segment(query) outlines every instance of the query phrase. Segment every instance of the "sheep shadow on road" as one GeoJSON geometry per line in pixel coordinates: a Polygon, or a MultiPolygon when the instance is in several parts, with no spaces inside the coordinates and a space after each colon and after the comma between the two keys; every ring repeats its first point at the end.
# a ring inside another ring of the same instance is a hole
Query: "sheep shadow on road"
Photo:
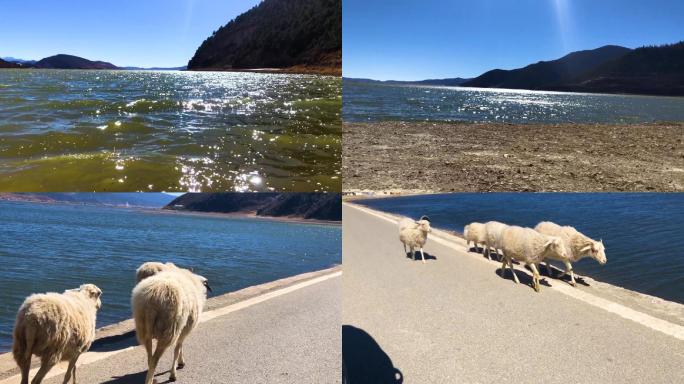
{"type": "Polygon", "coordinates": [[[350,384],[372,383],[377,384],[399,384],[403,383],[403,375],[400,370],[395,367],[391,359],[383,350],[373,337],[363,330],[359,328],[349,325],[342,325],[342,332],[343,384],[350,384]]]}
{"type": "MultiPolygon", "coordinates": [[[[555,281],[561,281],[571,285],[571,279],[569,274],[559,277],[563,271],[563,270],[559,268],[552,264],[553,276],[549,276],[548,271],[545,266],[541,266],[539,271],[540,275],[548,277],[555,281]]],[[[582,285],[587,287],[592,286],[586,282],[583,278],[575,274],[575,280],[578,285],[582,285]]],[[[526,269],[531,272],[530,266],[525,266],[526,269]]]]}
{"type": "MultiPolygon", "coordinates": [[[[520,284],[525,285],[532,287],[533,283],[532,275],[523,272],[519,270],[516,270],[516,274],[520,282],[520,284]]],[[[506,267],[503,278],[512,282],[514,282],[513,276],[511,273],[510,268],[506,267]]],[[[547,281],[548,277],[541,275],[540,278],[540,285],[548,287],[552,287],[547,281]]],[[[497,268],[495,271],[496,276],[501,278],[501,268],[497,268]]]]}
{"type": "MultiPolygon", "coordinates": [[[[104,382],[101,384],[139,384],[144,382],[148,371],[142,371],[136,373],[119,376],[112,377],[112,379],[104,382]]],[[[159,384],[163,384],[170,383],[170,380],[160,381],[157,379],[155,379],[155,383],[159,384]]],[[[168,370],[164,372],[159,372],[155,374],[155,377],[170,373],[168,370]]]]}
{"type": "MultiPolygon", "coordinates": [[[[437,257],[428,253],[424,251],[424,256],[426,261],[429,260],[437,260],[437,257]]],[[[420,251],[415,251],[413,256],[415,256],[415,261],[422,261],[420,251]]],[[[410,252],[406,252],[406,258],[413,260],[413,258],[410,252]]]]}
{"type": "Polygon", "coordinates": [[[124,349],[133,346],[139,345],[135,336],[135,331],[130,331],[120,335],[118,335],[103,337],[94,341],[89,351],[102,352],[109,352],[124,349]]]}

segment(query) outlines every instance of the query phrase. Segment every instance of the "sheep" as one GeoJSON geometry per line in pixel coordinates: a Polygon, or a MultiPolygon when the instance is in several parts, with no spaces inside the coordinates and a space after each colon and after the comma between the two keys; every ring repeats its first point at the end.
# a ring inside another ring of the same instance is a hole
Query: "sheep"
{"type": "Polygon", "coordinates": [[[148,359],[148,370],[145,383],[149,384],[153,382],[154,374],[159,360],[169,346],[174,345],[174,356],[169,378],[170,382],[176,380],[176,367],[181,369],[185,366],[182,350],[184,340],[197,325],[205,304],[207,292],[211,290],[206,278],[195,274],[188,269],[176,268],[162,271],[139,282],[132,291],[132,306],[137,338],[140,344],[145,346],[148,359]],[[153,354],[152,345],[153,338],[157,340],[156,349],[153,354]]]}
{"type": "MultiPolygon", "coordinates": [[[[540,222],[534,229],[543,234],[557,236],[562,239],[567,252],[567,257],[562,259],[554,256],[548,258],[561,261],[565,264],[565,270],[559,277],[559,278],[569,273],[571,278],[571,285],[576,286],[575,276],[572,267],[571,262],[575,262],[585,257],[590,257],[596,260],[599,264],[604,265],[607,261],[605,250],[602,240],[596,241],[584,235],[571,226],[561,226],[552,222],[540,222]]],[[[549,276],[552,276],[552,271],[547,260],[546,266],[549,276]]]]}
{"type": "Polygon", "coordinates": [[[29,384],[29,373],[32,355],[40,356],[41,360],[41,366],[31,383],[40,384],[48,371],[56,364],[61,361],[69,361],[63,383],[66,384],[73,376],[73,383],[76,384],[75,366],[80,354],[88,350],[95,338],[96,314],[101,306],[101,290],[93,284],[84,284],[76,289],[68,290],[61,294],[57,293],[33,294],[24,301],[18,312],[13,333],[13,356],[21,371],[21,384],[29,384]]]}
{"type": "Polygon", "coordinates": [[[404,246],[404,252],[406,253],[407,244],[409,248],[414,261],[415,259],[415,254],[414,249],[419,248],[421,254],[422,262],[425,263],[423,248],[427,240],[428,233],[431,232],[430,221],[426,217],[422,217],[421,220],[415,221],[408,219],[402,219],[399,223],[399,238],[404,246]]]}
{"type": "Polygon", "coordinates": [[[485,225],[481,223],[474,222],[469,224],[464,227],[464,237],[468,246],[472,241],[475,249],[478,250],[478,244],[486,244],[486,234],[485,225]]]}
{"type": "Polygon", "coordinates": [[[547,236],[529,228],[524,228],[517,226],[509,226],[503,230],[501,245],[504,257],[501,269],[501,276],[502,278],[507,264],[512,272],[515,282],[519,283],[512,264],[512,258],[530,266],[533,273],[533,287],[538,293],[540,290],[540,285],[539,281],[540,277],[537,267],[538,264],[548,257],[567,257],[567,252],[560,237],[552,236],[547,236]]]}
{"type": "Polygon", "coordinates": [[[174,268],[178,268],[173,263],[169,262],[165,263],[155,262],[146,262],[139,267],[136,271],[136,284],[144,279],[166,270],[174,268]]]}
{"type": "MultiPolygon", "coordinates": [[[[505,224],[495,221],[490,221],[486,223],[485,222],[486,248],[485,252],[491,261],[490,253],[492,249],[499,255],[499,251],[501,248],[502,237],[503,231],[509,226],[505,224]]],[[[501,258],[498,259],[501,261],[501,258]]]]}

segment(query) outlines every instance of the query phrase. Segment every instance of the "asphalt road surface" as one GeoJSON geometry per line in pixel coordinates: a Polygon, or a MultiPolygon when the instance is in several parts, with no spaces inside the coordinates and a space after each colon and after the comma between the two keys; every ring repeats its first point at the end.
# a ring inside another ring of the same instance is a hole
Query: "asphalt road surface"
{"type": "MultiPolygon", "coordinates": [[[[184,345],[185,368],[177,371],[177,383],[225,384],[230,383],[331,383],[341,382],[341,360],[340,309],[341,277],[338,276],[204,322],[189,336],[184,345]]],[[[76,368],[78,383],[139,384],[144,382],[147,368],[146,355],[143,348],[138,347],[99,361],[76,368]]],[[[158,383],[167,383],[173,350],[168,349],[160,361],[156,378],[158,383]]],[[[119,348],[138,344],[133,338],[111,348],[119,348]]],[[[44,383],[62,383],[64,375],[58,375],[44,383]]]]}
{"type": "Polygon", "coordinates": [[[429,238],[425,247],[427,263],[422,265],[418,254],[416,262],[407,257],[399,240],[397,225],[346,203],[343,209],[343,353],[346,372],[352,384],[363,382],[388,383],[570,383],[684,383],[684,341],[678,336],[669,335],[573,297],[549,286],[567,283],[543,276],[541,293],[537,293],[530,287],[531,277],[518,267],[521,284],[514,284],[508,271],[502,279],[497,264],[483,261],[484,256],[467,252],[463,241],[455,248],[429,238]]]}

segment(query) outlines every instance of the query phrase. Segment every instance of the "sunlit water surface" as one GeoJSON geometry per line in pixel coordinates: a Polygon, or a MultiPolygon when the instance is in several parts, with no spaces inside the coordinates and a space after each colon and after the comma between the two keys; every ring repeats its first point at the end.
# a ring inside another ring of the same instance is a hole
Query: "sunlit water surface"
{"type": "Polygon", "coordinates": [[[8,350],[11,344],[11,334],[17,309],[29,294],[50,291],[61,292],[87,282],[97,284],[103,291],[103,306],[98,315],[98,327],[130,318],[130,294],[134,284],[135,269],[145,261],[172,261],[181,266],[193,267],[194,271],[208,278],[215,295],[309,271],[319,270],[341,263],[341,227],[334,225],[301,224],[252,219],[199,216],[104,207],[0,202],[0,340],[0,352],[8,350]]]}
{"type": "Polygon", "coordinates": [[[340,189],[341,129],[341,79],[332,77],[308,75],[210,72],[144,71],[0,70],[0,190],[11,191],[226,191],[278,190],[297,191],[324,191],[340,189]]]}
{"type": "Polygon", "coordinates": [[[343,83],[344,102],[343,115],[345,122],[367,122],[392,120],[403,121],[457,121],[480,122],[536,123],[634,123],[660,121],[684,121],[684,97],[667,97],[573,93],[498,89],[394,85],[368,83],[345,79],[343,83]]]}

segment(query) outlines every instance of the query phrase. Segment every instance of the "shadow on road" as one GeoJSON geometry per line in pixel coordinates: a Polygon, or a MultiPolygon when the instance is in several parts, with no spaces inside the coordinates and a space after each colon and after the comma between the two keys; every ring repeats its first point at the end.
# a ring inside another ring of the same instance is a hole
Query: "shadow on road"
{"type": "MultiPolygon", "coordinates": [[[[118,376],[112,377],[112,379],[104,382],[101,384],[139,384],[144,382],[146,377],[147,371],[143,371],[137,373],[129,374],[122,376],[118,376]]],[[[159,379],[155,379],[155,383],[162,384],[170,383],[172,381],[168,380],[163,381],[159,381],[159,379]]],[[[159,372],[154,375],[157,377],[168,373],[168,370],[164,372],[159,372]]]]}
{"type": "MultiPolygon", "coordinates": [[[[426,261],[429,260],[437,260],[437,257],[430,254],[429,253],[424,251],[424,256],[426,261]]],[[[422,261],[420,251],[414,251],[415,261],[422,261]]],[[[406,252],[406,257],[413,260],[413,258],[410,252],[406,252]]]]}
{"type": "Polygon", "coordinates": [[[342,330],[343,384],[363,384],[367,383],[380,384],[392,384],[403,383],[403,374],[393,364],[390,358],[370,335],[363,330],[349,325],[343,325],[342,330]]]}
{"type": "MultiPolygon", "coordinates": [[[[526,285],[531,287],[533,280],[531,275],[522,272],[518,270],[516,274],[521,284],[526,285]]],[[[504,272],[503,278],[512,281],[514,281],[511,273],[509,268],[507,267],[504,272]]],[[[547,282],[547,278],[543,275],[540,274],[540,284],[547,287],[552,286],[547,282]]],[[[497,268],[495,271],[497,277],[501,277],[501,268],[497,268]]]]}
{"type": "Polygon", "coordinates": [[[108,352],[122,349],[139,345],[135,337],[135,331],[131,331],[124,334],[105,337],[95,340],[91,346],[90,351],[103,352],[108,352]]]}

